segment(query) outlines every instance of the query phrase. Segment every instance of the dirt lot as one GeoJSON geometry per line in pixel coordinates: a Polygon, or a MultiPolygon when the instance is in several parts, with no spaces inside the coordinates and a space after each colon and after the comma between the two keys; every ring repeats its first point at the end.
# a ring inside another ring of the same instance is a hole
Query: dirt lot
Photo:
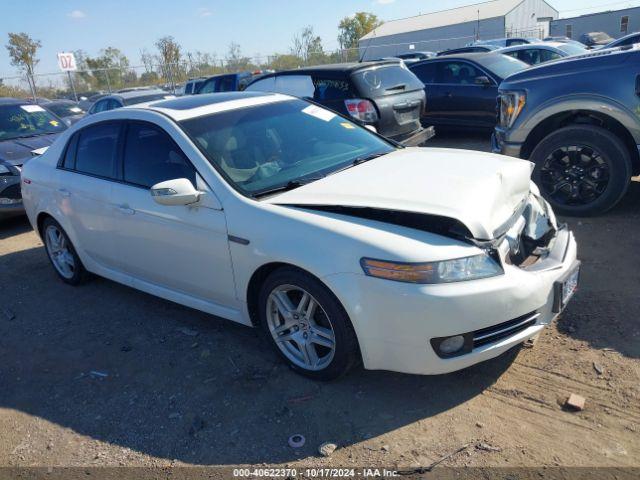
{"type": "MultiPolygon", "coordinates": [[[[42,244],[25,220],[19,219],[0,225],[0,276],[3,294],[0,305],[0,466],[183,465],[275,464],[408,467],[426,465],[468,444],[466,448],[442,462],[449,466],[640,466],[640,222],[640,183],[635,182],[623,202],[612,212],[598,219],[567,219],[577,236],[583,267],[581,290],[560,320],[545,331],[534,348],[524,348],[458,373],[429,377],[360,370],[335,383],[315,383],[296,375],[278,361],[256,331],[200,313],[99,278],[75,289],[60,282],[48,262],[42,244]],[[573,414],[560,406],[571,392],[586,397],[586,410],[573,414]],[[329,459],[318,457],[317,447],[327,440],[340,446],[329,459]],[[307,438],[303,449],[289,448],[287,438],[298,432],[307,438]]],[[[432,143],[441,146],[488,149],[487,137],[444,136],[432,143]]]]}

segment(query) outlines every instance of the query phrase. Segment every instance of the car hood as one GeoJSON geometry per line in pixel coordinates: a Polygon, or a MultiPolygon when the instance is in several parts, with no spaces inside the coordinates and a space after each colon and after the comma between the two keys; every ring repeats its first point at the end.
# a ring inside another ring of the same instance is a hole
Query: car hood
{"type": "Polygon", "coordinates": [[[327,206],[365,208],[392,211],[418,213],[454,219],[462,223],[476,240],[491,240],[502,234],[514,215],[525,203],[530,191],[530,176],[533,169],[532,163],[510,157],[474,151],[431,148],[405,148],[326,177],[293,190],[269,197],[263,201],[273,204],[306,207],[320,207],[327,206]]]}
{"type": "Polygon", "coordinates": [[[41,148],[50,146],[59,134],[55,134],[51,134],[32,137],[17,138],[0,142],[0,163],[8,163],[14,166],[21,166],[33,156],[32,151],[41,148]]]}

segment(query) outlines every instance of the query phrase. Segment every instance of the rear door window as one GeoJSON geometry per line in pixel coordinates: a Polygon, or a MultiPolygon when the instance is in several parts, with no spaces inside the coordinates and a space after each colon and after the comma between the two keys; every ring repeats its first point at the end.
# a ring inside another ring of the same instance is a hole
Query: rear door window
{"type": "Polygon", "coordinates": [[[352,76],[353,80],[356,85],[361,96],[365,98],[373,98],[411,91],[420,90],[424,88],[423,83],[409,70],[399,65],[392,65],[373,68],[355,72],[352,76]]]}
{"type": "Polygon", "coordinates": [[[429,62],[411,67],[411,71],[425,84],[431,84],[436,83],[436,78],[437,62],[429,62]]]}
{"type": "Polygon", "coordinates": [[[131,122],[127,130],[123,162],[123,181],[139,186],[149,188],[158,183],[168,180],[187,178],[196,186],[196,177],[195,170],[182,151],[166,132],[159,127],[145,122],[131,122]]]}
{"type": "Polygon", "coordinates": [[[111,122],[107,123],[101,123],[89,126],[80,131],[76,154],[75,169],[79,172],[106,178],[116,178],[116,167],[117,161],[118,143],[121,127],[121,122],[111,122]]]}

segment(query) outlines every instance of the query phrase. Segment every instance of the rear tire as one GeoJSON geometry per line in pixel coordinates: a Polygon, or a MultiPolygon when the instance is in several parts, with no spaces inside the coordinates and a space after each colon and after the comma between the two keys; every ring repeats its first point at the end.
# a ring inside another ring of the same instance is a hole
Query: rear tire
{"type": "Polygon", "coordinates": [[[592,125],[572,125],[558,130],[545,137],[532,152],[530,159],[535,165],[533,179],[540,189],[542,194],[557,213],[572,216],[588,216],[600,214],[614,207],[625,194],[632,176],[632,167],[630,153],[620,138],[609,131],[592,125]]]}
{"type": "Polygon", "coordinates": [[[359,360],[358,342],[354,330],[346,312],[338,300],[328,288],[312,275],[293,267],[282,267],[270,274],[262,285],[259,295],[259,317],[261,325],[270,343],[277,353],[296,372],[316,380],[331,380],[346,374],[359,360]]]}
{"type": "Polygon", "coordinates": [[[79,285],[86,278],[87,272],[68,236],[59,223],[51,217],[47,217],[42,224],[42,235],[45,249],[54,269],[60,278],[66,283],[72,285],[79,285]]]}

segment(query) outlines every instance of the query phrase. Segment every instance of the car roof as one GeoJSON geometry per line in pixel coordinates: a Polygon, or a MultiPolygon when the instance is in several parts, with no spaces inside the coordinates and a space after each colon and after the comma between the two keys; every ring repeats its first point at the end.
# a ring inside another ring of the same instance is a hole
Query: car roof
{"type": "Polygon", "coordinates": [[[390,59],[388,60],[382,60],[344,63],[336,64],[330,64],[307,67],[270,73],[260,78],[283,75],[294,75],[302,73],[309,74],[343,73],[347,75],[363,69],[385,65],[401,65],[401,59],[394,60],[390,59]]]}
{"type": "Polygon", "coordinates": [[[57,105],[64,104],[74,104],[78,103],[74,101],[69,99],[54,99],[47,103],[47,105],[54,104],[59,104],[57,105]]]}
{"type": "Polygon", "coordinates": [[[28,100],[10,97],[0,97],[0,105],[8,105],[25,104],[30,102],[28,100]]]}
{"type": "Polygon", "coordinates": [[[147,96],[156,94],[160,94],[171,95],[171,93],[160,89],[146,89],[142,90],[137,90],[125,92],[110,94],[103,97],[97,100],[101,100],[109,98],[114,98],[122,100],[126,100],[134,98],[147,96]]]}
{"type": "Polygon", "coordinates": [[[164,114],[177,121],[183,120],[225,111],[296,99],[295,97],[286,95],[266,92],[244,91],[236,91],[232,92],[225,92],[185,96],[164,100],[159,100],[142,104],[128,106],[122,109],[111,110],[122,113],[127,111],[139,109],[156,111],[164,114]]]}
{"type": "Polygon", "coordinates": [[[559,46],[564,45],[560,42],[545,42],[543,43],[525,44],[507,47],[497,50],[496,53],[504,53],[523,50],[540,49],[555,51],[559,50],[559,46]]]}
{"type": "Polygon", "coordinates": [[[494,51],[480,52],[475,52],[457,53],[424,59],[418,62],[411,64],[411,67],[420,64],[424,63],[437,61],[457,59],[472,60],[476,60],[489,57],[494,57],[501,54],[499,49],[494,51]]]}

